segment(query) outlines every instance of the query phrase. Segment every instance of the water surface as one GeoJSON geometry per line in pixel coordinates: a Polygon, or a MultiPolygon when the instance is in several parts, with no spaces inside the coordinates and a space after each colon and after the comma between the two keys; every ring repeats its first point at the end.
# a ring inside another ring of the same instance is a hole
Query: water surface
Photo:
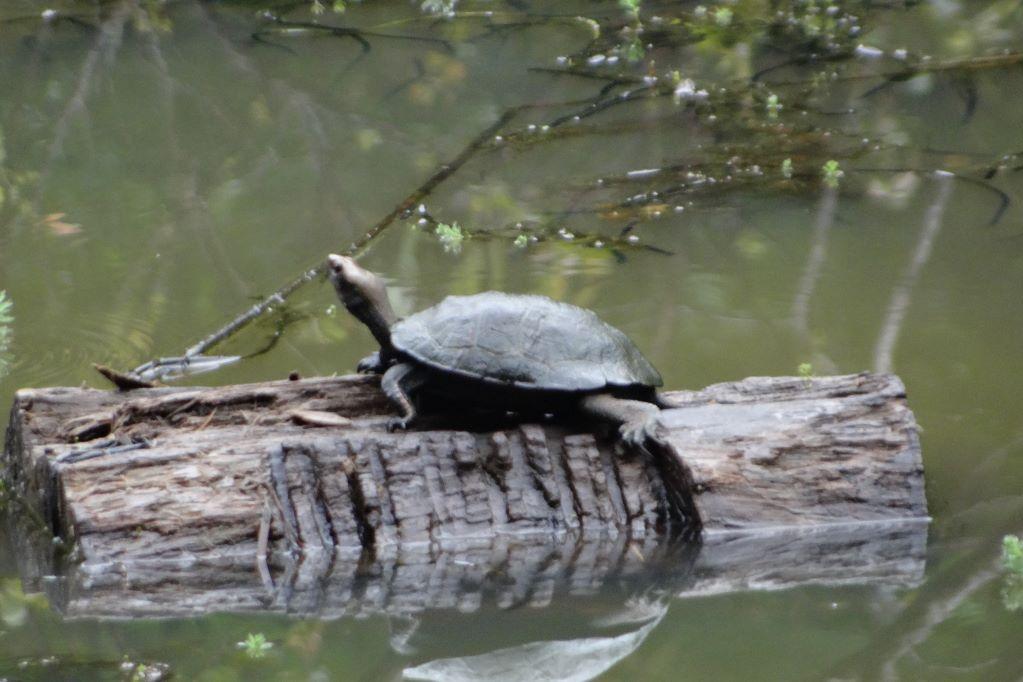
{"type": "MultiPolygon", "coordinates": [[[[818,586],[668,600],[666,611],[634,624],[600,625],[645,585],[605,586],[594,595],[565,595],[548,608],[507,608],[488,600],[472,613],[429,611],[412,624],[382,617],[328,621],[233,615],[135,622],[67,621],[21,590],[14,561],[0,537],[0,678],[54,679],[44,660],[55,656],[68,679],[120,679],[119,660],[167,662],[181,679],[391,679],[412,666],[537,643],[610,639],[623,653],[604,674],[606,679],[1020,679],[1023,614],[1009,609],[996,559],[1003,534],[1023,532],[1023,212],[1023,179],[1011,161],[985,179],[984,168],[1019,150],[1021,71],[1017,66],[930,72],[871,91],[885,80],[850,76],[899,72],[898,50],[948,61],[1021,49],[1021,11],[1010,3],[942,1],[889,10],[846,4],[861,19],[863,51],[833,63],[795,64],[763,76],[767,85],[711,112],[665,98],[628,104],[544,134],[540,127],[579,106],[525,110],[488,146],[423,201],[428,215],[479,233],[453,250],[411,219],[399,220],[370,245],[361,262],[387,277],[400,315],[449,295],[494,289],[545,294],[593,309],[632,336],[674,389],[750,376],[794,374],[804,362],[818,375],[890,368],[902,377],[921,427],[931,524],[924,581],[916,587],[818,586]],[[721,189],[684,192],[636,211],[606,203],[662,187],[656,176],[632,173],[700,159],[721,189]],[[263,632],[276,647],[255,661],[234,648],[249,633],[263,632]],[[846,172],[834,197],[813,177],[830,157],[846,172]],[[808,98],[786,82],[832,77],[835,83],[808,98]],[[518,222],[548,238],[521,248],[513,240],[518,222]],[[808,178],[781,179],[782,153],[808,178]],[[768,91],[785,106],[773,120],[761,102],[768,91]],[[728,173],[753,179],[725,187],[728,173]]],[[[293,9],[287,17],[354,26],[407,38],[369,37],[370,51],[351,38],[252,34],[272,26],[253,5],[205,2],[65,4],[76,20],[43,21],[41,4],[18,0],[0,8],[0,286],[14,303],[13,337],[0,387],[4,406],[19,386],[101,384],[90,363],[129,368],[155,356],[175,355],[323,257],[350,244],[511,106],[592,98],[604,82],[531,70],[587,48],[591,29],[573,16],[618,17],[616,3],[479,3],[458,9],[505,12],[511,25],[495,30],[479,17],[434,20],[409,4],[368,0],[337,17],[293,9]]],[[[267,352],[191,382],[221,384],[348,371],[373,346],[369,333],[337,307],[331,288],[318,281],[216,351],[245,354],[266,348],[281,327],[286,331],[267,352]]],[[[734,10],[739,30],[690,45],[655,47],[646,56],[662,74],[670,64],[700,88],[741,90],[755,72],[785,61],[784,42],[755,28],[757,13],[741,4],[734,10]]]]}

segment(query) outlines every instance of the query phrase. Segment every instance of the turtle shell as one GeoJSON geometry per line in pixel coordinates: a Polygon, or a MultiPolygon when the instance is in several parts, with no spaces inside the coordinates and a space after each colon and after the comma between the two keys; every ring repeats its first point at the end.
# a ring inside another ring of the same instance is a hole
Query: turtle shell
{"type": "Polygon", "coordinates": [[[391,341],[396,350],[416,361],[436,369],[472,378],[536,390],[593,391],[610,386],[661,386],[661,376],[624,333],[606,323],[591,311],[536,295],[515,295],[496,292],[487,292],[469,296],[450,296],[437,305],[397,322],[391,329],[391,341]]]}

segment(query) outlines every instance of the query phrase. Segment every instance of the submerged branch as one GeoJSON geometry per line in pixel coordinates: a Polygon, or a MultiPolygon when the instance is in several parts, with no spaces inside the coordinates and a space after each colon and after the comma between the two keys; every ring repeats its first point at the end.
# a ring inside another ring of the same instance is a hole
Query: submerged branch
{"type": "Polygon", "coordinates": [[[528,71],[536,73],[540,73],[556,75],[568,75],[587,79],[607,81],[617,84],[638,83],[643,83],[642,78],[622,73],[600,73],[588,68],[570,66],[572,67],[530,67],[528,71]]]}
{"type": "Polygon", "coordinates": [[[343,38],[348,37],[359,43],[363,53],[368,52],[372,49],[368,37],[387,39],[422,42],[440,46],[449,53],[453,53],[454,49],[449,40],[433,37],[383,33],[314,22],[286,20],[270,12],[266,12],[263,17],[274,23],[275,27],[254,32],[252,36],[254,40],[274,45],[263,39],[267,35],[275,35],[286,37],[317,34],[343,38]]]}
{"type": "Polygon", "coordinates": [[[644,86],[633,90],[624,92],[612,99],[596,99],[581,109],[558,117],[552,120],[548,125],[552,128],[560,126],[570,121],[576,121],[596,115],[616,106],[642,99],[667,94],[663,92],[658,92],[650,86],[644,86]]]}
{"type": "MultiPolygon", "coordinates": [[[[1011,52],[1006,54],[984,56],[942,61],[923,61],[891,72],[877,73],[846,74],[831,79],[831,83],[850,82],[877,79],[884,79],[883,83],[870,89],[860,97],[867,96],[892,83],[904,81],[922,74],[960,72],[1005,68],[1023,63],[1023,52],[1011,52]]],[[[812,80],[790,80],[788,81],[773,81],[768,84],[773,87],[792,86],[812,86],[812,80]]],[[[762,76],[765,72],[760,72],[757,76],[762,76]]]]}
{"type": "MultiPolygon", "coordinates": [[[[559,225],[559,220],[551,219],[540,222],[529,223],[522,221],[492,229],[471,229],[459,228],[466,238],[477,239],[498,239],[510,242],[521,248],[525,248],[531,244],[555,241],[580,248],[607,249],[620,261],[625,259],[622,252],[642,250],[664,255],[676,255],[671,251],[654,245],[641,243],[638,237],[629,233],[636,223],[631,223],[616,236],[597,233],[570,231],[559,225]]],[[[415,227],[428,227],[435,228],[442,223],[428,212],[421,213],[415,227]]],[[[560,212],[560,218],[571,214],[568,212],[560,212]]]]}

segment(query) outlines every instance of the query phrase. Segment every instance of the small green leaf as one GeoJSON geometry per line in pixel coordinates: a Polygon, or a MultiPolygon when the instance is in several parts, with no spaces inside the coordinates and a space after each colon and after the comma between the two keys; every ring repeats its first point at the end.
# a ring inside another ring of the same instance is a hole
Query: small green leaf
{"type": "Polygon", "coordinates": [[[619,0],[619,6],[628,14],[632,16],[637,16],[639,13],[641,5],[641,0],[619,0]]]}
{"type": "Polygon", "coordinates": [[[273,647],[273,643],[269,642],[262,633],[249,633],[245,640],[237,643],[238,648],[243,650],[247,656],[254,659],[263,658],[269,650],[273,647]]]}
{"type": "Polygon", "coordinates": [[[1012,535],[1007,535],[1003,537],[1002,550],[1002,562],[1005,570],[1023,577],[1023,542],[1018,536],[1012,535]]]}
{"type": "Polygon", "coordinates": [[[838,189],[840,178],[844,177],[844,171],[841,170],[837,161],[832,159],[826,162],[822,168],[822,176],[824,184],[831,189],[838,189]]]}
{"type": "Polygon", "coordinates": [[[435,231],[445,251],[451,253],[459,254],[465,235],[457,222],[452,224],[439,223],[436,228],[435,231]]]}
{"type": "Polygon", "coordinates": [[[646,53],[643,44],[638,40],[634,40],[626,47],[625,56],[626,60],[632,63],[637,62],[643,59],[646,53]]]}

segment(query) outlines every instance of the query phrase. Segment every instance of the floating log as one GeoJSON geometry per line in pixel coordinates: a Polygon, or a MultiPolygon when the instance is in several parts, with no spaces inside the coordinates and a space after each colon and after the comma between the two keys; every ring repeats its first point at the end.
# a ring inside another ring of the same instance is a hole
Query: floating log
{"type": "Polygon", "coordinates": [[[613,440],[570,424],[505,425],[497,430],[450,428],[389,434],[384,426],[392,411],[373,376],[323,378],[210,388],[150,388],[121,393],[69,388],[25,389],[15,395],[4,455],[4,475],[29,517],[41,520],[43,541],[19,549],[25,576],[40,578],[58,568],[41,558],[55,534],[67,550],[66,578],[47,582],[57,604],[71,615],[173,615],[221,610],[279,610],[302,613],[406,612],[441,606],[468,608],[493,586],[495,572],[507,576],[497,600],[512,603],[549,601],[559,584],[569,592],[598,588],[607,578],[642,574],[665,558],[679,566],[677,591],[689,594],[745,585],[787,586],[816,580],[914,582],[922,573],[926,510],[917,428],[897,376],[863,374],[820,378],[757,378],[666,394],[675,407],[661,413],[661,446],[653,457],[617,452],[613,440]],[[669,540],[702,538],[702,549],[669,540]],[[763,563],[772,551],[786,559],[763,563]]]}

